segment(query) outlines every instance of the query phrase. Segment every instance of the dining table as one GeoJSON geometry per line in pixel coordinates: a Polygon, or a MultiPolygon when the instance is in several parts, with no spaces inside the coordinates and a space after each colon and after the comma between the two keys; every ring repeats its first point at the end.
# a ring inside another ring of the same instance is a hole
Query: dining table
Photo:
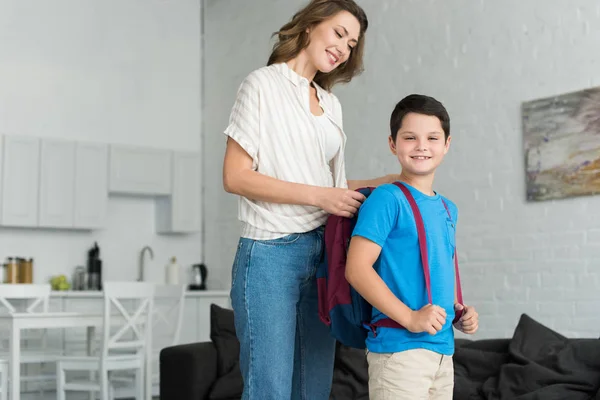
{"type": "MultiPolygon", "coordinates": [[[[87,355],[92,355],[92,345],[95,334],[95,329],[103,326],[104,318],[103,313],[67,312],[41,312],[37,313],[27,312],[21,313],[17,312],[0,316],[0,326],[5,326],[10,330],[9,345],[9,400],[20,400],[20,385],[21,377],[20,373],[21,359],[21,337],[22,331],[30,329],[58,329],[82,327],[87,328],[87,355]]],[[[151,344],[146,342],[145,367],[145,381],[144,396],[146,400],[151,400],[152,371],[151,354],[151,344]]]]}

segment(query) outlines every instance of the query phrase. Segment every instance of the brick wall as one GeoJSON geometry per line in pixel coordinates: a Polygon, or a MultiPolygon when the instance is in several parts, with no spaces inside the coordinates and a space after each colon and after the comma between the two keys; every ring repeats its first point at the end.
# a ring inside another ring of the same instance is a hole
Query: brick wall
{"type": "MultiPolygon", "coordinates": [[[[348,139],[347,160],[349,177],[365,178],[397,170],[397,164],[387,148],[388,118],[395,103],[405,95],[416,92],[435,96],[447,106],[451,115],[453,140],[450,152],[436,177],[436,190],[453,199],[459,207],[458,239],[466,301],[477,306],[481,315],[480,337],[510,336],[521,313],[525,312],[568,336],[598,336],[600,328],[600,197],[587,197],[535,203],[526,202],[520,107],[521,102],[600,85],[600,5],[596,0],[474,1],[422,1],[362,0],[370,21],[366,48],[365,73],[347,86],[334,88],[344,107],[344,122],[348,139]]],[[[238,233],[236,200],[221,189],[221,170],[224,142],[223,132],[239,81],[250,71],[265,64],[271,44],[269,37],[304,1],[252,1],[221,0],[207,1],[205,61],[205,106],[206,258],[220,284],[227,286],[238,233]]]]}

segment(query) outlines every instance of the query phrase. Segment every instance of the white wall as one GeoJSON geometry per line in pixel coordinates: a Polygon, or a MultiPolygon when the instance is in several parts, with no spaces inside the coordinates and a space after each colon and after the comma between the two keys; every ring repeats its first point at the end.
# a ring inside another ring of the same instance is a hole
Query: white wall
{"type": "Polygon", "coordinates": [[[231,287],[230,271],[240,230],[240,225],[237,219],[237,198],[224,192],[221,171],[226,139],[222,133],[225,129],[238,86],[246,75],[252,70],[265,65],[269,55],[270,44],[269,39],[271,34],[280,27],[281,21],[296,10],[299,1],[250,1],[239,2],[232,0],[205,0],[204,74],[203,78],[205,103],[203,111],[205,116],[203,123],[204,210],[206,262],[213,275],[225,287],[231,287]]]}
{"type": "MultiPolygon", "coordinates": [[[[442,1],[361,0],[370,20],[366,50],[366,72],[347,86],[334,88],[344,107],[346,133],[349,137],[347,153],[348,176],[365,178],[399,170],[387,148],[388,122],[393,105],[406,95],[415,92],[433,95],[446,104],[452,119],[453,146],[436,179],[436,189],[456,201],[460,209],[459,235],[465,298],[480,309],[481,319],[480,337],[510,336],[519,317],[523,311],[569,336],[598,336],[600,297],[600,197],[586,197],[539,203],[526,203],[520,108],[521,102],[600,85],[600,5],[594,0],[548,0],[495,2],[458,0],[450,2],[442,1]]],[[[224,144],[222,133],[239,83],[248,72],[266,63],[271,44],[269,38],[305,1],[255,1],[241,4],[235,0],[208,0],[206,18],[206,97],[209,101],[205,124],[206,145],[205,164],[208,187],[206,201],[207,226],[215,230],[206,238],[208,266],[220,265],[223,282],[228,282],[238,233],[235,199],[221,191],[220,174],[224,144]]]]}
{"type": "MultiPolygon", "coordinates": [[[[0,133],[144,146],[167,149],[200,151],[200,0],[165,1],[161,0],[95,1],[62,0],[30,2],[7,0],[0,4],[0,133]]],[[[132,279],[137,277],[138,255],[143,246],[150,245],[155,251],[154,261],[148,261],[146,275],[150,281],[164,281],[164,266],[174,254],[183,266],[199,262],[201,255],[201,234],[161,236],[154,234],[154,200],[146,198],[110,197],[106,229],[90,232],[0,228],[0,259],[16,255],[35,258],[34,280],[42,283],[51,275],[64,273],[70,275],[76,265],[85,265],[87,249],[97,240],[101,248],[105,279],[132,279]]]]}

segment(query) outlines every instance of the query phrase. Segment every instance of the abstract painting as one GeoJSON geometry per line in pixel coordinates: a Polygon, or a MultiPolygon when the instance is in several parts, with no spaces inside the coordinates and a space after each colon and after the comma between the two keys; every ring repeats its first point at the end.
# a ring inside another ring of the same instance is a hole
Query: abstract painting
{"type": "Polygon", "coordinates": [[[523,103],[522,110],[525,159],[527,200],[537,201],[600,193],[600,87],[523,103]]]}

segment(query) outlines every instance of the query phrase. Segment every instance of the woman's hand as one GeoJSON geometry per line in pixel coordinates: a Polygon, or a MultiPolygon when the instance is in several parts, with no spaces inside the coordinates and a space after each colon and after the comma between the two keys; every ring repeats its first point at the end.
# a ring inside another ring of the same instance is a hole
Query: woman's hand
{"type": "Polygon", "coordinates": [[[315,205],[331,214],[344,217],[351,218],[355,215],[362,202],[366,199],[365,196],[358,192],[353,190],[340,188],[320,188],[317,193],[316,198],[315,205]]]}

